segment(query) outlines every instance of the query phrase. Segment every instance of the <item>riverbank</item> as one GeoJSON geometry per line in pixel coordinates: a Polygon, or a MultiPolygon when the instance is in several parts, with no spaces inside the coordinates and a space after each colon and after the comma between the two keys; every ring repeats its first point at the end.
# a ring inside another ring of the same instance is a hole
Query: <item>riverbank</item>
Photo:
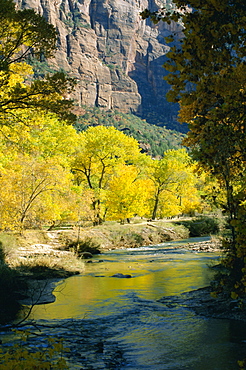
{"type": "MultiPolygon", "coordinates": [[[[76,274],[82,273],[88,260],[77,258],[73,250],[69,250],[68,245],[72,242],[83,241],[85,245],[93,245],[98,246],[99,252],[130,247],[132,248],[136,247],[159,244],[168,241],[184,239],[189,238],[189,230],[182,225],[168,220],[153,221],[141,220],[135,220],[135,223],[122,225],[111,222],[95,227],[62,229],[56,230],[25,230],[21,235],[17,234],[5,233],[2,238],[5,257],[5,261],[9,267],[17,271],[20,276],[20,279],[25,280],[26,285],[25,289],[18,292],[20,297],[19,302],[26,305],[40,304],[53,302],[55,298],[52,292],[56,282],[60,280],[76,274]]],[[[185,248],[198,252],[203,251],[209,252],[220,249],[218,243],[212,240],[200,243],[185,244],[185,248]]],[[[93,256],[87,253],[87,257],[93,258],[93,256]]]]}
{"type": "MultiPolygon", "coordinates": [[[[58,274],[54,274],[53,278],[49,278],[48,272],[42,272],[42,275],[39,274],[33,275],[27,279],[28,288],[23,294],[24,298],[18,301],[25,305],[31,305],[51,303],[55,301],[55,296],[53,295],[53,291],[55,287],[57,282],[75,274],[81,273],[84,271],[86,263],[93,262],[93,255],[91,258],[84,260],[80,261],[80,270],[76,271],[66,271],[65,274],[63,270],[58,274]],[[48,276],[45,279],[45,274],[48,276]],[[42,277],[42,279],[39,278],[42,277]]],[[[197,253],[201,252],[205,252],[210,253],[219,251],[219,245],[213,240],[206,241],[184,244],[183,249],[191,250],[197,253]]],[[[176,248],[172,246],[172,250],[176,248]]]]}

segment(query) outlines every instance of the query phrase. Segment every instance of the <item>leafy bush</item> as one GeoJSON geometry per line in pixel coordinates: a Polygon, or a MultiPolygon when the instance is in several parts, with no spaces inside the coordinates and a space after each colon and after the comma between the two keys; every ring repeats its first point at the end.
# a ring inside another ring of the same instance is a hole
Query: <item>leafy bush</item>
{"type": "Polygon", "coordinates": [[[66,248],[66,249],[73,250],[75,254],[79,257],[80,257],[86,252],[92,254],[99,254],[101,253],[99,248],[100,246],[90,238],[87,238],[81,241],[71,241],[67,243],[66,248]]]}
{"type": "Polygon", "coordinates": [[[192,220],[182,221],[178,223],[188,228],[190,237],[198,237],[213,234],[217,234],[220,230],[220,226],[221,222],[218,218],[214,218],[206,216],[202,216],[192,220]]]}
{"type": "Polygon", "coordinates": [[[142,246],[144,241],[143,237],[141,237],[143,236],[136,233],[132,233],[131,237],[132,237],[134,241],[137,246],[142,246]]]}

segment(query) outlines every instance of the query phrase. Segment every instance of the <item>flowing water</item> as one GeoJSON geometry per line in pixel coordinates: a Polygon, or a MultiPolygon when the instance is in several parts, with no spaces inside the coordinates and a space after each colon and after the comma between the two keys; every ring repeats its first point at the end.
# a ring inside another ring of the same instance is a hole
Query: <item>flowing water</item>
{"type": "MultiPolygon", "coordinates": [[[[162,304],[157,300],[165,296],[174,296],[195,289],[206,286],[213,277],[211,265],[218,263],[219,255],[215,253],[198,253],[186,250],[185,245],[189,240],[179,242],[170,242],[155,246],[109,251],[95,257],[91,263],[85,263],[85,269],[83,274],[71,277],[58,284],[55,291],[56,301],[52,304],[36,306],[31,314],[45,335],[59,336],[65,339],[65,343],[72,350],[68,356],[71,369],[106,370],[167,370],[238,370],[237,361],[246,357],[246,325],[237,321],[207,318],[196,315],[187,307],[162,304]],[[129,278],[112,277],[118,273],[132,276],[129,278]]],[[[44,339],[40,336],[33,339],[33,344],[46,346],[44,339]]]]}

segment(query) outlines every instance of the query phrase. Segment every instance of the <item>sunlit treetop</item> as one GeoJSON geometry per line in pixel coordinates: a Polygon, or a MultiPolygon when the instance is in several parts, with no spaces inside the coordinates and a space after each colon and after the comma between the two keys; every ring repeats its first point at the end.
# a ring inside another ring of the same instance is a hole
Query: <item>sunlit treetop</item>
{"type": "Polygon", "coordinates": [[[9,64],[21,61],[29,55],[40,57],[50,57],[56,48],[57,37],[55,28],[50,24],[41,16],[37,14],[31,9],[18,10],[12,0],[0,0],[0,54],[1,58],[0,63],[0,70],[4,70],[8,69],[9,64]]]}
{"type": "Polygon", "coordinates": [[[70,121],[74,121],[75,117],[71,112],[73,102],[67,98],[68,94],[72,91],[75,85],[75,80],[69,77],[64,73],[59,71],[42,79],[34,80],[32,72],[26,65],[29,56],[35,57],[41,59],[50,57],[56,48],[57,37],[55,28],[51,25],[42,17],[30,9],[18,10],[15,6],[14,2],[10,0],[0,0],[0,88],[1,92],[0,101],[0,124],[8,124],[9,119],[16,109],[40,109],[53,112],[57,114],[63,119],[70,121]]]}

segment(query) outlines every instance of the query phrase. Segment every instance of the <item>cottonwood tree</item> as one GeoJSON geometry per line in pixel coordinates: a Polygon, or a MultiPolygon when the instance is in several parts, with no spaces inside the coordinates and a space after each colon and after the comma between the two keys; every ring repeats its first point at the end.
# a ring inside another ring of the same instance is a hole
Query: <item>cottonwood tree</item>
{"type": "Polygon", "coordinates": [[[230,270],[230,279],[226,282],[231,285],[234,297],[245,293],[246,252],[242,235],[246,234],[245,227],[245,214],[246,192],[245,184],[246,146],[246,122],[245,107],[246,65],[245,61],[246,49],[245,39],[246,25],[246,4],[238,0],[207,0],[203,1],[193,0],[174,0],[174,4],[180,10],[168,15],[165,9],[152,13],[148,9],[143,13],[143,17],[151,17],[156,23],[161,19],[167,21],[181,19],[184,27],[184,36],[178,45],[173,45],[168,55],[169,60],[164,67],[171,73],[166,77],[172,88],[167,96],[171,101],[180,102],[180,120],[188,123],[190,129],[185,144],[192,148],[193,155],[199,162],[203,166],[213,173],[221,184],[221,189],[226,191],[226,203],[223,208],[228,216],[231,232],[231,240],[225,244],[228,250],[227,266],[230,270]]]}
{"type": "Polygon", "coordinates": [[[120,220],[122,224],[127,219],[129,219],[136,215],[142,217],[148,215],[149,211],[148,201],[149,195],[150,180],[143,178],[139,175],[139,169],[133,165],[122,164],[116,169],[115,173],[110,180],[107,192],[106,202],[105,206],[107,210],[107,219],[114,220],[120,220]]]}
{"type": "Polygon", "coordinates": [[[41,225],[50,221],[56,222],[65,218],[76,219],[76,206],[82,208],[81,195],[76,192],[72,181],[73,177],[70,170],[70,163],[76,148],[77,133],[73,127],[61,121],[53,114],[30,114],[30,110],[21,110],[16,113],[17,120],[14,126],[0,126],[0,203],[1,229],[23,228],[27,226],[41,225]]]}
{"type": "Polygon", "coordinates": [[[152,219],[156,219],[159,209],[161,198],[162,200],[162,208],[164,204],[172,203],[173,210],[173,214],[170,213],[170,205],[168,206],[169,212],[160,211],[161,215],[170,216],[180,213],[182,208],[181,205],[181,199],[186,190],[189,186],[190,182],[193,182],[194,175],[190,157],[184,148],[177,150],[170,150],[164,153],[164,157],[159,160],[153,160],[149,163],[148,176],[152,183],[153,194],[152,195],[152,219]],[[166,199],[166,202],[163,200],[166,199]],[[172,198],[173,202],[171,202],[172,198]]]}
{"type": "Polygon", "coordinates": [[[35,156],[40,156],[48,158],[56,156],[64,165],[71,161],[75,152],[79,137],[76,131],[72,126],[61,120],[54,113],[34,112],[27,109],[22,109],[18,110],[15,110],[15,115],[12,120],[13,125],[8,125],[0,126],[0,138],[3,146],[0,148],[6,156],[7,150],[10,152],[18,152],[35,156]]]}
{"type": "Polygon", "coordinates": [[[27,156],[18,155],[11,163],[10,167],[5,166],[5,172],[0,179],[1,204],[0,208],[1,218],[1,228],[11,227],[24,229],[25,224],[32,225],[48,219],[59,219],[60,210],[61,194],[71,186],[71,174],[53,159],[31,158],[27,156]]]}
{"type": "Polygon", "coordinates": [[[92,206],[95,212],[94,224],[102,223],[104,213],[101,208],[102,200],[105,199],[105,190],[107,189],[110,179],[113,175],[116,167],[121,164],[132,163],[137,159],[140,154],[139,143],[134,139],[127,136],[113,127],[97,126],[95,127],[89,127],[86,131],[79,134],[80,144],[72,168],[78,183],[85,181],[89,189],[93,189],[94,193],[94,200],[92,206]]]}

